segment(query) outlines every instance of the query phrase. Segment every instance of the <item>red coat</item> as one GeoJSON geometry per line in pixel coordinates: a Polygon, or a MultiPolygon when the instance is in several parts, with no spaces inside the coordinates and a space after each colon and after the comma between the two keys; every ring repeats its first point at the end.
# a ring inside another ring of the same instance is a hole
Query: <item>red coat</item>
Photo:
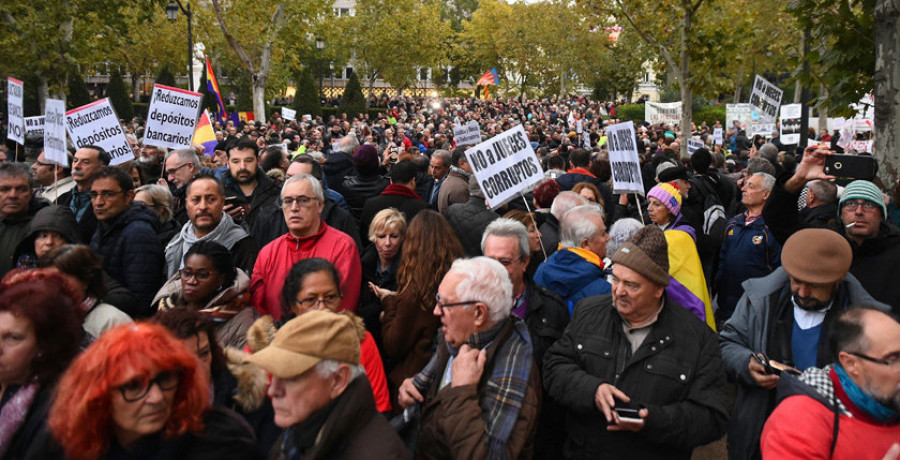
{"type": "Polygon", "coordinates": [[[358,250],[352,238],[344,233],[329,226],[322,220],[319,232],[309,237],[295,238],[288,233],[272,241],[261,250],[254,266],[250,287],[252,304],[262,314],[269,314],[276,320],[281,319],[281,291],[287,275],[294,264],[303,259],[315,257],[324,258],[334,265],[340,275],[340,290],[343,295],[340,310],[357,311],[361,281],[361,263],[358,250]]]}

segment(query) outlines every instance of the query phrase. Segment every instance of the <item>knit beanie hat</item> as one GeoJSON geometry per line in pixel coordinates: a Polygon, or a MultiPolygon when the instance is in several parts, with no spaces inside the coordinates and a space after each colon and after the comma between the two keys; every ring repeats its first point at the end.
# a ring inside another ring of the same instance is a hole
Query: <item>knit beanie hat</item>
{"type": "Polygon", "coordinates": [[[862,199],[876,203],[881,209],[883,218],[887,218],[887,212],[882,191],[872,182],[864,180],[855,180],[846,187],[841,195],[839,203],[839,209],[842,208],[844,203],[849,200],[862,199]]]}
{"type": "Polygon", "coordinates": [[[654,225],[647,225],[642,228],[620,247],[618,251],[612,257],[613,264],[620,264],[637,272],[659,285],[664,286],[669,286],[669,268],[668,245],[663,231],[654,225]]]}
{"type": "Polygon", "coordinates": [[[787,273],[793,277],[809,283],[831,283],[844,279],[850,267],[853,257],[851,248],[845,237],[830,229],[814,228],[799,230],[789,237],[785,243],[781,255],[782,265],[787,273]]]}
{"type": "Polygon", "coordinates": [[[651,197],[658,199],[671,212],[673,216],[678,216],[680,212],[682,204],[682,199],[677,187],[671,183],[661,183],[654,187],[647,194],[648,199],[651,197]]]}

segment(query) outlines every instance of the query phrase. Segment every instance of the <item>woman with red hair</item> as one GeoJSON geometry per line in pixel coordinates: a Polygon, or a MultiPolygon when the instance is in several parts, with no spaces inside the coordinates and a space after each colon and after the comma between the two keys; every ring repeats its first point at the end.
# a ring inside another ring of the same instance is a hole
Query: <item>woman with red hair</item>
{"type": "Polygon", "coordinates": [[[198,359],[162,326],[144,323],[122,325],[106,332],[75,360],[61,379],[48,421],[50,436],[33,446],[40,451],[30,453],[30,458],[64,458],[73,460],[141,458],[167,458],[190,459],[196,458],[249,459],[255,458],[253,434],[233,413],[210,408],[209,382],[206,371],[200,368],[198,359]]]}

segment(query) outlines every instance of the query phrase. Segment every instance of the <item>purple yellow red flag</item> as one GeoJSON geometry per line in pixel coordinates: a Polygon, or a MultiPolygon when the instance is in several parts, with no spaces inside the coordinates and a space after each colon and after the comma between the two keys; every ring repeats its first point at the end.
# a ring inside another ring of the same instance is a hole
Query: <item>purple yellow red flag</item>
{"type": "Polygon", "coordinates": [[[224,122],[227,116],[225,105],[219,86],[208,57],[206,59],[207,87],[208,91],[214,95],[219,109],[217,119],[224,122]]]}
{"type": "Polygon", "coordinates": [[[198,122],[197,128],[195,130],[193,138],[194,144],[203,146],[205,154],[211,157],[215,157],[215,147],[218,143],[211,122],[208,111],[204,110],[198,122]]]}

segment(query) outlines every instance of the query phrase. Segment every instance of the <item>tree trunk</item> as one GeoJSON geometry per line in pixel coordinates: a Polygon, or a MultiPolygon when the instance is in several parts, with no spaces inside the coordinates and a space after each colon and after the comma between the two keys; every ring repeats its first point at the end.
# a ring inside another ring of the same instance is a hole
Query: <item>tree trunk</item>
{"type": "MultiPolygon", "coordinates": [[[[371,77],[369,77],[369,81],[368,98],[371,99],[373,95],[374,89],[374,84],[378,75],[374,71],[371,77]]],[[[346,83],[345,85],[345,90],[346,88],[346,83]]]]}
{"type": "Polygon", "coordinates": [[[140,77],[136,76],[137,72],[133,70],[131,72],[132,94],[132,98],[133,102],[140,102],[140,77]]]}
{"type": "Polygon", "coordinates": [[[692,12],[689,2],[683,2],[684,14],[683,23],[681,33],[680,66],[679,73],[680,87],[682,99],[682,113],[681,126],[682,138],[680,148],[680,156],[683,160],[689,158],[687,147],[687,140],[691,135],[692,109],[692,84],[690,76],[690,58],[688,50],[688,38],[692,25],[692,12]]]}
{"type": "Polygon", "coordinates": [[[253,109],[256,122],[257,121],[266,122],[266,110],[265,96],[267,81],[267,74],[257,73],[252,76],[252,89],[253,109]]]}
{"type": "Polygon", "coordinates": [[[900,36],[898,20],[900,16],[900,4],[890,0],[877,0],[874,10],[876,37],[875,90],[874,95],[875,105],[874,116],[875,140],[873,151],[877,153],[875,158],[882,158],[878,174],[885,186],[892,187],[898,179],[898,165],[900,165],[900,114],[897,109],[900,105],[900,36]]]}
{"type": "Polygon", "coordinates": [[[744,64],[742,61],[739,65],[737,73],[737,78],[735,83],[734,98],[733,103],[737,104],[741,102],[742,85],[744,74],[744,64]]]}
{"type": "MultiPolygon", "coordinates": [[[[824,130],[828,130],[827,125],[828,110],[824,107],[820,109],[819,108],[818,113],[817,134],[824,130]]],[[[824,84],[820,84],[820,94],[822,98],[827,99],[828,97],[828,93],[827,89],[824,84]]]]}

